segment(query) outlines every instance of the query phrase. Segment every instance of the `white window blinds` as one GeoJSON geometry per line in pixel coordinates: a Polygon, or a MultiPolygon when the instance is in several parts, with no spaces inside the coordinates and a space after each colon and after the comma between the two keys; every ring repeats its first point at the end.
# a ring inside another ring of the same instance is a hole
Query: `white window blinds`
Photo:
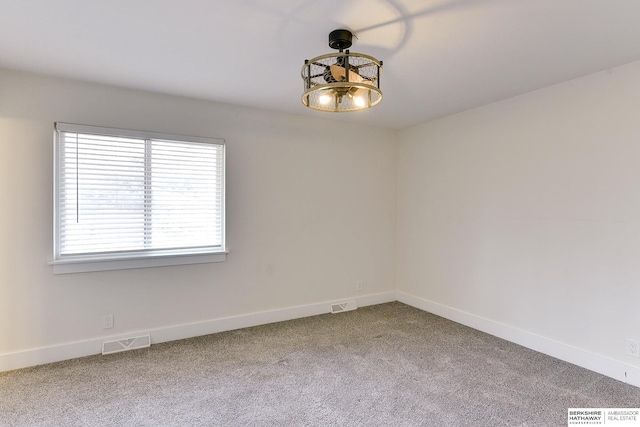
{"type": "Polygon", "coordinates": [[[225,165],[224,140],[188,137],[56,123],[56,218],[55,259],[75,258],[86,259],[105,258],[110,259],[166,255],[220,252],[224,251],[224,169],[225,165]]]}

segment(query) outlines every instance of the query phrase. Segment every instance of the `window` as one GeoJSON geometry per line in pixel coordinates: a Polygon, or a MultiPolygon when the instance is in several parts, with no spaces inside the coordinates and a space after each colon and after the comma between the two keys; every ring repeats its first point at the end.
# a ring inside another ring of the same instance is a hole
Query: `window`
{"type": "Polygon", "coordinates": [[[55,176],[54,273],[77,272],[218,261],[224,260],[225,246],[224,206],[225,150],[224,140],[158,134],[154,133],[57,123],[55,138],[55,176]]]}

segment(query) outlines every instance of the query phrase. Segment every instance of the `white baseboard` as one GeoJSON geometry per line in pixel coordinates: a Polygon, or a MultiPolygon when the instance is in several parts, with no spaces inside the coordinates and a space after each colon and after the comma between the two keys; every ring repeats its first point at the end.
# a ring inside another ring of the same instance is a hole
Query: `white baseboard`
{"type": "Polygon", "coordinates": [[[575,347],[488,319],[428,300],[406,293],[399,291],[396,294],[398,301],[492,335],[556,358],[590,370],[640,388],[640,368],[628,365],[622,362],[575,347]]]}
{"type": "Polygon", "coordinates": [[[153,344],[221,332],[301,318],[328,313],[331,311],[331,304],[354,299],[360,307],[396,301],[396,295],[394,291],[384,293],[372,294],[359,297],[349,297],[339,300],[281,309],[273,310],[194,323],[174,326],[152,330],[151,335],[153,344]]]}
{"type": "Polygon", "coordinates": [[[406,293],[392,291],[388,292],[346,298],[338,300],[215,319],[142,331],[138,330],[110,336],[104,336],[82,341],[4,354],[0,354],[0,372],[98,354],[102,353],[102,343],[106,340],[121,339],[132,335],[150,334],[152,344],[182,339],[311,316],[329,313],[332,304],[354,299],[360,307],[398,301],[512,342],[632,385],[640,387],[640,369],[612,359],[469,313],[406,293]]]}
{"type": "Polygon", "coordinates": [[[103,341],[120,339],[135,335],[150,334],[152,344],[188,338],[215,333],[294,319],[328,313],[331,311],[331,304],[354,299],[360,307],[395,301],[397,297],[395,291],[386,292],[355,297],[345,297],[344,299],[241,315],[193,323],[166,327],[142,331],[138,330],[126,332],[116,335],[106,336],[80,341],[4,354],[0,354],[0,372],[18,369],[92,355],[101,354],[103,341]]]}

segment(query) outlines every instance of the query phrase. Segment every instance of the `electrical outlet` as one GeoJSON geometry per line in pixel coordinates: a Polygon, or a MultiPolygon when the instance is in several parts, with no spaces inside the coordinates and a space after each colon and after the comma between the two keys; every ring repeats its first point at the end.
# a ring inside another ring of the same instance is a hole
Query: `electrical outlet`
{"type": "Polygon", "coordinates": [[[358,291],[362,291],[363,289],[363,282],[361,281],[357,281],[356,284],[356,290],[358,291]]]}
{"type": "Polygon", "coordinates": [[[640,342],[636,340],[631,339],[627,339],[626,344],[626,354],[632,356],[636,357],[640,357],[640,342]]]}
{"type": "Polygon", "coordinates": [[[109,329],[113,328],[114,324],[114,318],[113,314],[110,314],[103,316],[103,329],[109,329]]]}

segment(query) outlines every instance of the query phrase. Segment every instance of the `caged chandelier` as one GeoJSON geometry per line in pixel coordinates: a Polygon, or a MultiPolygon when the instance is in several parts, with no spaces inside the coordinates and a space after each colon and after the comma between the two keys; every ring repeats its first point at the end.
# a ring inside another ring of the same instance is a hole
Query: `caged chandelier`
{"type": "Polygon", "coordinates": [[[374,57],[358,53],[351,53],[348,49],[352,44],[352,33],[344,29],[333,30],[329,35],[329,46],[339,52],[320,56],[305,61],[301,73],[304,84],[304,92],[302,96],[302,101],[304,105],[315,110],[333,112],[345,112],[361,110],[372,107],[381,101],[380,79],[383,63],[374,57]]]}

